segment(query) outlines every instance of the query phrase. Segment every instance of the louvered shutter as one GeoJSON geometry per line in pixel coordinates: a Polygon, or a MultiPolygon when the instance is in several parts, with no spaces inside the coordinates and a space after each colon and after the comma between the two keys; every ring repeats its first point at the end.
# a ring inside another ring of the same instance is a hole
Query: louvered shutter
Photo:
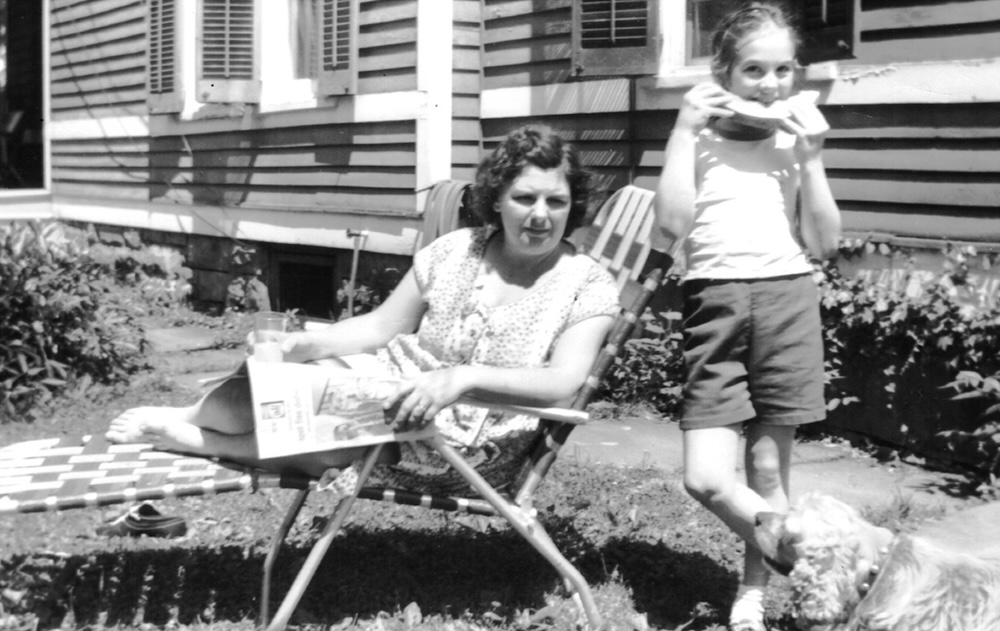
{"type": "Polygon", "coordinates": [[[320,41],[320,72],[318,84],[319,94],[326,95],[354,94],[356,90],[357,64],[357,0],[321,0],[320,41]]]}
{"type": "Polygon", "coordinates": [[[660,37],[657,29],[656,10],[657,0],[579,0],[573,3],[573,61],[575,75],[623,75],[656,74],[660,47],[660,37]]]}
{"type": "Polygon", "coordinates": [[[179,44],[182,40],[178,27],[176,0],[149,0],[148,23],[148,89],[147,104],[151,113],[169,113],[182,111],[183,106],[183,93],[178,75],[179,44]]]}
{"type": "Polygon", "coordinates": [[[855,40],[855,0],[801,0],[801,27],[803,42],[799,56],[801,63],[806,64],[817,62],[854,58],[855,40]]]}
{"type": "Polygon", "coordinates": [[[201,0],[200,22],[201,44],[199,51],[199,78],[197,95],[198,101],[208,103],[259,103],[260,87],[257,66],[257,44],[255,0],[201,0]]]}

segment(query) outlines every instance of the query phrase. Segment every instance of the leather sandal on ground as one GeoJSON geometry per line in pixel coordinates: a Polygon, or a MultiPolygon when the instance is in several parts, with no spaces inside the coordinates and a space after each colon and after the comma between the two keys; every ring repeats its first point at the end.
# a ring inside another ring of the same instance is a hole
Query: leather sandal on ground
{"type": "Polygon", "coordinates": [[[187,524],[183,517],[162,515],[151,503],[143,503],[130,509],[118,517],[98,527],[95,532],[100,536],[129,536],[136,537],[143,536],[173,538],[184,536],[187,532],[187,524]]]}

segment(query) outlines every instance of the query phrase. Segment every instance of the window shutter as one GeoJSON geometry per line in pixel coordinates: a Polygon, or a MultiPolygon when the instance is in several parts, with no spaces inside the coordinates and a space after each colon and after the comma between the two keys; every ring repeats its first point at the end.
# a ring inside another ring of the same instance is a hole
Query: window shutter
{"type": "Polygon", "coordinates": [[[855,16],[855,0],[803,0],[801,7],[801,29],[803,37],[803,43],[799,57],[801,63],[806,64],[825,61],[854,58],[855,40],[854,20],[855,16]]]}
{"type": "Polygon", "coordinates": [[[623,75],[656,74],[658,67],[658,58],[660,50],[660,38],[657,29],[656,10],[657,0],[579,0],[573,3],[573,63],[575,75],[623,75]]]}
{"type": "Polygon", "coordinates": [[[322,95],[355,94],[357,86],[357,43],[358,35],[357,0],[322,0],[322,14],[320,22],[320,72],[317,91],[322,95]]]}
{"type": "Polygon", "coordinates": [[[255,0],[202,0],[200,16],[201,45],[199,51],[198,101],[208,103],[259,103],[260,87],[257,71],[256,25],[255,0]]]}
{"type": "Polygon", "coordinates": [[[147,105],[151,113],[168,113],[181,111],[183,107],[183,92],[180,88],[180,80],[178,76],[178,45],[181,40],[178,29],[176,0],[149,0],[148,25],[148,86],[147,105]]]}

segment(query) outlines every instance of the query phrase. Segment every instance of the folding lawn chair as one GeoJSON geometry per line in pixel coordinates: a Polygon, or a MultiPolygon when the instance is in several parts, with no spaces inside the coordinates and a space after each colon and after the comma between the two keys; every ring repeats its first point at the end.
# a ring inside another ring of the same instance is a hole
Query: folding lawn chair
{"type": "Polygon", "coordinates": [[[554,566],[595,630],[602,621],[585,578],[559,551],[538,520],[531,499],[575,426],[588,420],[585,409],[663,279],[660,268],[650,271],[641,285],[636,282],[650,254],[650,232],[652,225],[651,192],[629,186],[610,197],[598,215],[598,221],[579,237],[580,248],[613,271],[624,293],[632,298],[616,320],[586,382],[570,408],[539,408],[480,403],[484,406],[532,413],[543,419],[539,436],[509,493],[499,493],[452,447],[435,435],[426,441],[464,477],[473,492],[467,497],[430,496],[403,490],[364,487],[364,482],[378,458],[382,444],[368,448],[359,475],[359,491],[338,503],[272,620],[270,614],[271,578],[279,550],[317,481],[302,477],[286,476],[211,459],[157,451],[149,445],[109,445],[102,437],[66,438],[31,441],[0,449],[0,514],[91,507],[129,502],[277,487],[298,489],[265,559],[260,606],[261,625],[269,629],[284,629],[357,497],[505,519],[554,566]]]}

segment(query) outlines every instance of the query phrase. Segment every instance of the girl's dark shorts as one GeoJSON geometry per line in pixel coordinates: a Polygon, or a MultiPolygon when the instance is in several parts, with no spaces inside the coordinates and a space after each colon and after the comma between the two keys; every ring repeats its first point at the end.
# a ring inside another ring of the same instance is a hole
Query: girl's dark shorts
{"type": "Polygon", "coordinates": [[[797,425],[825,419],[823,347],[817,287],[810,274],[753,280],[692,280],[684,283],[684,352],[687,374],[680,425],[683,430],[731,425],[751,420],[770,425],[797,425]]]}

